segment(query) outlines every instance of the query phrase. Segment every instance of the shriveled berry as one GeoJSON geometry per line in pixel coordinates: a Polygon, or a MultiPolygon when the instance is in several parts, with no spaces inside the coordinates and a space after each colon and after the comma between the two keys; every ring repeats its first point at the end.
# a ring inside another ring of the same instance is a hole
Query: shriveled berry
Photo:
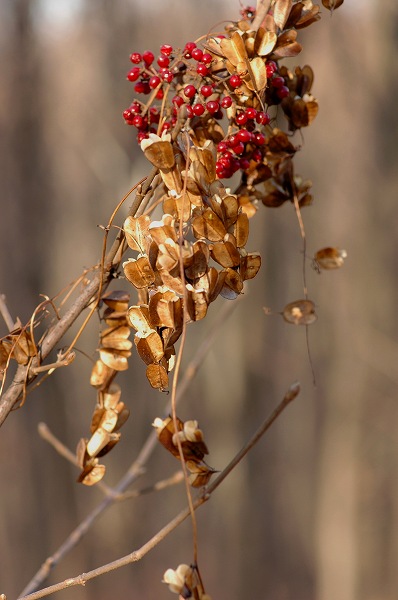
{"type": "Polygon", "coordinates": [[[192,108],[193,114],[196,116],[200,116],[205,112],[205,108],[202,103],[197,103],[192,106],[192,108]]]}
{"type": "Polygon", "coordinates": [[[240,142],[246,143],[250,141],[251,141],[252,135],[250,132],[244,129],[242,129],[237,132],[236,136],[240,142]]]}
{"type": "Polygon", "coordinates": [[[256,116],[256,119],[255,119],[257,123],[262,125],[266,125],[270,122],[270,118],[269,114],[262,111],[259,111],[256,116]]]}
{"type": "Polygon", "coordinates": [[[139,64],[140,63],[142,59],[142,55],[139,53],[135,53],[137,52],[130,54],[130,61],[135,64],[139,64]]]}
{"type": "Polygon", "coordinates": [[[194,60],[201,61],[203,56],[203,52],[200,48],[194,47],[191,52],[191,56],[194,60]]]}
{"type": "Polygon", "coordinates": [[[243,157],[239,159],[240,167],[240,169],[245,170],[249,168],[250,164],[250,163],[249,159],[243,157]]]}
{"type": "Polygon", "coordinates": [[[224,115],[222,110],[221,108],[213,114],[213,118],[218,120],[222,120],[224,117],[224,115]]]}
{"type": "Polygon", "coordinates": [[[226,109],[230,107],[231,107],[233,102],[231,97],[229,96],[224,96],[221,101],[221,106],[226,109]]]}
{"type": "Polygon", "coordinates": [[[148,51],[143,52],[142,57],[144,61],[147,66],[151,65],[153,62],[155,57],[153,53],[152,52],[147,50],[148,51]]]}
{"type": "Polygon", "coordinates": [[[249,120],[250,119],[255,119],[257,112],[257,111],[255,108],[249,107],[247,109],[246,107],[245,113],[249,120]]]}
{"type": "Polygon", "coordinates": [[[137,80],[139,78],[141,71],[142,70],[138,67],[133,67],[128,73],[126,78],[130,81],[132,82],[137,80]]]}
{"type": "Polygon", "coordinates": [[[288,87],[287,86],[283,86],[279,88],[277,88],[277,96],[281,99],[285,98],[286,97],[290,94],[290,91],[288,87]]]}
{"type": "Polygon", "coordinates": [[[237,88],[241,85],[242,81],[239,75],[235,74],[230,77],[229,82],[232,88],[237,88]]]}
{"type": "Polygon", "coordinates": [[[245,113],[243,112],[241,112],[236,115],[235,120],[238,125],[243,125],[247,123],[248,119],[245,113]]]}
{"type": "Polygon", "coordinates": [[[163,54],[169,57],[173,50],[173,48],[171,45],[165,44],[161,46],[160,51],[163,54]]]}
{"type": "Polygon", "coordinates": [[[188,98],[193,98],[196,94],[197,90],[196,89],[193,85],[187,85],[184,89],[184,95],[188,98]]]}
{"type": "Polygon", "coordinates": [[[206,107],[209,113],[212,114],[216,113],[219,110],[220,106],[219,102],[217,101],[210,101],[206,103],[206,107]]]}
{"type": "Polygon", "coordinates": [[[202,58],[202,62],[207,65],[209,65],[212,61],[213,60],[212,56],[208,53],[203,53],[202,58]]]}
{"type": "Polygon", "coordinates": [[[196,71],[197,71],[197,73],[203,77],[204,77],[208,74],[209,70],[207,66],[203,63],[198,63],[196,71]]]}
{"type": "Polygon", "coordinates": [[[211,96],[213,93],[213,87],[210,85],[204,85],[200,88],[200,92],[202,96],[206,98],[207,97],[211,96]]]}
{"type": "Polygon", "coordinates": [[[154,76],[150,78],[149,82],[149,86],[151,89],[155,89],[161,83],[161,79],[157,76],[154,76]]]}

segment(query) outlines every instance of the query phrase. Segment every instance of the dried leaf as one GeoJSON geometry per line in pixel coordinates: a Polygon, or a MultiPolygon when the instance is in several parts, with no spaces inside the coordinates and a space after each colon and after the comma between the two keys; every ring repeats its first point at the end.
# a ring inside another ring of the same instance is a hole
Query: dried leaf
{"type": "Polygon", "coordinates": [[[122,266],[126,277],[136,288],[140,289],[151,285],[155,280],[155,275],[149,261],[148,256],[140,256],[136,259],[131,258],[124,262],[122,266]]]}
{"type": "Polygon", "coordinates": [[[164,350],[162,340],[158,333],[154,331],[150,333],[146,336],[142,337],[137,333],[134,340],[139,354],[141,358],[147,365],[149,364],[156,363],[160,361],[164,354],[164,350]]]}
{"type": "Polygon", "coordinates": [[[262,57],[268,55],[273,49],[277,41],[277,34],[272,31],[266,31],[264,28],[260,27],[257,32],[254,43],[254,53],[262,57]]]}
{"type": "Polygon", "coordinates": [[[104,477],[106,469],[105,465],[98,464],[98,459],[94,459],[94,464],[88,463],[84,468],[77,480],[79,483],[83,483],[84,485],[91,486],[97,483],[104,477]]]}
{"type": "Polygon", "coordinates": [[[150,321],[148,305],[131,306],[128,310],[127,317],[128,321],[133,328],[141,334],[142,338],[150,332],[154,327],[150,321]]]}
{"type": "Polygon", "coordinates": [[[210,241],[221,241],[226,233],[226,230],[222,222],[210,208],[206,208],[203,213],[198,215],[193,219],[192,224],[193,232],[196,238],[204,238],[210,241]]]}
{"type": "Polygon", "coordinates": [[[246,50],[245,45],[241,36],[238,31],[235,31],[230,38],[225,38],[221,39],[220,46],[223,56],[229,60],[234,66],[238,65],[240,62],[244,62],[248,59],[246,50]]]}
{"type": "Polygon", "coordinates": [[[277,0],[274,6],[273,13],[274,20],[277,26],[281,29],[283,29],[290,13],[293,4],[293,0],[277,0]]]}
{"type": "Polygon", "coordinates": [[[187,297],[187,309],[189,316],[192,321],[198,321],[202,319],[206,316],[207,312],[208,302],[206,294],[204,290],[197,290],[193,288],[189,283],[186,287],[188,292],[187,297]]]}
{"type": "Polygon", "coordinates": [[[247,86],[250,90],[255,90],[260,93],[266,87],[267,83],[266,67],[263,59],[259,57],[256,57],[247,63],[246,67],[248,71],[248,76],[244,78],[245,82],[247,86]]]}
{"type": "Polygon", "coordinates": [[[221,296],[227,299],[234,299],[242,292],[243,288],[243,282],[241,277],[238,272],[232,269],[228,268],[228,269],[223,270],[224,275],[223,286],[220,293],[221,296]]]}
{"type": "Polygon", "coordinates": [[[211,247],[211,255],[214,260],[223,267],[235,267],[240,265],[240,255],[236,247],[230,242],[215,242],[211,247]]]}
{"type": "Polygon", "coordinates": [[[147,215],[142,215],[137,218],[130,216],[128,216],[123,225],[123,229],[125,233],[127,243],[132,250],[136,250],[143,254],[147,248],[147,239],[150,220],[147,215]]]}
{"type": "Polygon", "coordinates": [[[261,266],[261,255],[258,253],[251,253],[241,258],[240,270],[240,274],[243,281],[248,280],[254,278],[257,274],[261,266]]]}
{"type": "Polygon", "coordinates": [[[158,389],[162,391],[166,390],[168,387],[168,376],[165,368],[158,364],[151,364],[147,366],[146,372],[146,376],[150,384],[153,388],[158,389]]]}
{"type": "Polygon", "coordinates": [[[236,239],[236,244],[239,249],[245,246],[248,238],[249,232],[249,219],[245,212],[241,212],[238,216],[237,220],[234,227],[234,235],[236,239]]]}
{"type": "Polygon", "coordinates": [[[128,369],[128,363],[127,359],[131,354],[131,352],[126,350],[116,350],[104,348],[100,348],[99,352],[101,361],[107,366],[117,371],[122,371],[128,369]]]}
{"type": "Polygon", "coordinates": [[[206,485],[209,481],[212,475],[218,471],[208,466],[205,462],[200,463],[192,461],[187,461],[186,465],[190,473],[188,478],[190,483],[193,487],[202,487],[206,485]]]}
{"type": "Polygon", "coordinates": [[[317,318],[315,311],[315,306],[313,302],[309,300],[297,300],[286,305],[283,310],[282,315],[285,321],[291,324],[298,325],[309,325],[315,322],[317,318]]]}
{"type": "Polygon", "coordinates": [[[170,141],[170,135],[163,136],[163,140],[155,134],[151,133],[148,138],[141,142],[141,147],[147,159],[155,166],[160,169],[169,169],[173,167],[175,163],[175,160],[173,147],[170,141]]]}

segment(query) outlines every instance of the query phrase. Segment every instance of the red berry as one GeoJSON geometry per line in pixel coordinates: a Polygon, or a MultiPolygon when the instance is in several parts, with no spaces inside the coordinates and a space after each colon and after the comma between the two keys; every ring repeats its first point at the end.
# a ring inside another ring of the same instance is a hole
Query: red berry
{"type": "Polygon", "coordinates": [[[209,70],[207,66],[203,63],[198,63],[196,71],[197,71],[197,73],[203,77],[204,77],[208,74],[209,70]]]}
{"type": "Polygon", "coordinates": [[[197,103],[192,106],[192,110],[194,115],[197,116],[201,116],[205,111],[205,106],[204,108],[203,104],[197,103]]]}
{"type": "Polygon", "coordinates": [[[171,71],[167,70],[165,70],[161,75],[163,79],[166,83],[171,83],[174,77],[173,73],[171,71]]]}
{"type": "Polygon", "coordinates": [[[188,98],[192,98],[195,96],[197,92],[196,88],[192,85],[187,85],[184,89],[184,95],[188,98]]]}
{"type": "Polygon", "coordinates": [[[257,112],[255,108],[250,107],[245,110],[245,112],[246,116],[250,119],[255,119],[257,112]]]}
{"type": "Polygon", "coordinates": [[[155,124],[159,123],[160,117],[158,109],[155,107],[151,107],[149,110],[149,121],[152,125],[153,123],[155,124]]]}
{"type": "Polygon", "coordinates": [[[138,102],[133,102],[131,106],[129,107],[132,113],[134,114],[138,114],[142,112],[142,107],[140,103],[138,102]]]}
{"type": "Polygon", "coordinates": [[[185,104],[186,108],[187,116],[190,118],[192,118],[194,115],[192,106],[188,104],[185,104]]]}
{"type": "Polygon", "coordinates": [[[145,122],[144,118],[140,115],[135,115],[132,120],[132,124],[139,129],[143,128],[145,122]]]}
{"type": "Polygon", "coordinates": [[[161,53],[157,60],[158,65],[163,68],[169,67],[170,61],[169,57],[161,53]]]}
{"type": "Polygon", "coordinates": [[[239,139],[238,139],[236,134],[232,135],[228,138],[228,146],[232,148],[238,144],[239,143],[239,139]]]}
{"type": "Polygon", "coordinates": [[[245,113],[241,112],[236,115],[235,120],[238,125],[242,125],[246,124],[248,119],[245,113]]]}
{"type": "Polygon", "coordinates": [[[256,122],[259,124],[263,125],[267,125],[270,121],[270,117],[268,113],[265,113],[261,111],[259,111],[256,116],[256,122]]]}
{"type": "Polygon", "coordinates": [[[149,82],[149,86],[151,89],[155,89],[161,82],[160,78],[158,76],[154,76],[150,78],[149,82]]]}
{"type": "Polygon", "coordinates": [[[139,78],[141,70],[139,67],[135,67],[129,71],[126,78],[130,81],[132,82],[137,80],[139,78]]]}
{"type": "Polygon", "coordinates": [[[250,141],[251,141],[252,135],[250,132],[244,129],[242,129],[237,132],[236,136],[240,142],[246,143],[250,141]]]}
{"type": "Polygon", "coordinates": [[[229,96],[224,96],[221,101],[221,106],[226,109],[230,107],[232,107],[231,106],[233,102],[231,97],[229,96]]]}
{"type": "Polygon", "coordinates": [[[154,60],[154,54],[150,51],[145,51],[142,55],[142,57],[146,65],[148,66],[152,64],[154,60]]]}
{"type": "Polygon", "coordinates": [[[263,157],[261,152],[260,149],[256,148],[252,153],[251,158],[256,162],[261,162],[263,157]]]}
{"type": "Polygon", "coordinates": [[[271,85],[275,88],[279,88],[283,86],[284,86],[285,82],[284,78],[280,76],[275,76],[271,81],[271,85]]]}
{"type": "Polygon", "coordinates": [[[174,96],[172,99],[172,103],[178,107],[181,107],[184,103],[184,101],[182,97],[180,96],[174,96]]]}
{"type": "Polygon", "coordinates": [[[266,64],[266,72],[267,78],[269,78],[275,73],[277,69],[277,65],[276,62],[272,61],[268,61],[266,64]]]}
{"type": "Polygon", "coordinates": [[[240,164],[240,169],[244,170],[248,169],[250,165],[250,161],[246,158],[242,157],[244,158],[240,158],[239,162],[240,164]]]}
{"type": "Polygon", "coordinates": [[[162,133],[163,131],[167,131],[171,129],[171,123],[166,121],[167,122],[164,122],[161,128],[162,133]]]}
{"type": "Polygon", "coordinates": [[[184,54],[184,57],[188,59],[191,58],[191,54],[192,52],[196,47],[196,43],[192,42],[187,42],[185,46],[183,54],[184,54]]]}
{"type": "Polygon", "coordinates": [[[149,138],[148,133],[141,131],[137,133],[137,139],[138,143],[141,143],[143,140],[149,138]]]}
{"type": "Polygon", "coordinates": [[[191,52],[191,57],[195,60],[200,61],[202,60],[203,52],[200,48],[194,47],[191,52]]]}
{"type": "Polygon", "coordinates": [[[217,146],[217,150],[219,153],[223,153],[224,152],[228,149],[228,144],[224,141],[220,141],[217,146]]]}
{"type": "Polygon", "coordinates": [[[141,62],[142,58],[141,54],[139,53],[132,53],[130,56],[130,61],[135,64],[139,64],[141,62]]]}
{"type": "Polygon", "coordinates": [[[134,87],[135,92],[141,94],[147,94],[151,91],[150,90],[148,82],[140,81],[136,83],[134,87]]]}
{"type": "Polygon", "coordinates": [[[164,93],[162,89],[160,88],[156,94],[156,99],[162,100],[164,96],[164,93]]]}
{"type": "Polygon", "coordinates": [[[210,101],[206,103],[206,107],[209,113],[212,114],[217,113],[220,107],[220,105],[218,101],[210,101]]]}
{"type": "Polygon", "coordinates": [[[163,54],[169,57],[173,50],[173,47],[170,45],[166,44],[161,46],[160,51],[163,54]]]}
{"type": "Polygon", "coordinates": [[[202,62],[208,65],[212,62],[212,57],[211,55],[207,53],[203,53],[202,60],[202,62]]]}
{"type": "Polygon", "coordinates": [[[285,98],[285,97],[289,96],[290,92],[289,88],[287,86],[283,86],[279,88],[277,88],[277,96],[281,99],[285,98]]]}
{"type": "Polygon", "coordinates": [[[233,149],[236,154],[241,154],[243,153],[245,149],[245,145],[241,142],[238,142],[234,147],[233,149]]]}
{"type": "Polygon", "coordinates": [[[264,145],[265,141],[265,137],[263,133],[259,132],[256,132],[254,135],[253,140],[254,144],[258,146],[264,145]]]}
{"type": "Polygon", "coordinates": [[[230,77],[229,82],[232,88],[236,88],[240,86],[242,82],[242,81],[239,75],[235,74],[230,77]]]}
{"type": "Polygon", "coordinates": [[[200,88],[200,92],[202,96],[206,98],[207,97],[211,96],[213,93],[213,87],[210,85],[204,85],[200,88]]]}
{"type": "Polygon", "coordinates": [[[130,109],[125,109],[122,114],[125,121],[130,121],[132,119],[133,115],[130,109]]]}

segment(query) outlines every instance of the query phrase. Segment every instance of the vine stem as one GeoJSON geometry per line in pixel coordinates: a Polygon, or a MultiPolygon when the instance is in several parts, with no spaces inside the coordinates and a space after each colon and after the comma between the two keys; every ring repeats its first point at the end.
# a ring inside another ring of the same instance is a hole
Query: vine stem
{"type": "MultiPolygon", "coordinates": [[[[18,600],[37,600],[61,590],[79,585],[84,585],[89,581],[99,576],[140,560],[163,540],[184,521],[191,515],[191,507],[188,506],[177,515],[142,546],[138,549],[114,561],[90,571],[68,579],[28,595],[19,597],[18,600]]],[[[267,419],[260,426],[243,448],[239,451],[225,468],[193,503],[193,509],[195,510],[209,500],[210,496],[274,423],[287,406],[296,398],[300,391],[300,385],[297,381],[291,385],[282,400],[267,419]]]]}

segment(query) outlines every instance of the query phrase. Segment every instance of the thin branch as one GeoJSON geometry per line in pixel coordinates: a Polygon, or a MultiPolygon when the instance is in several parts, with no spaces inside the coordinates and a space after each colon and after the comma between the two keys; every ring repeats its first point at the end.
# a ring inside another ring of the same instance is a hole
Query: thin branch
{"type": "MultiPolygon", "coordinates": [[[[184,509],[173,519],[137,550],[114,561],[90,571],[68,579],[28,595],[19,597],[18,600],[35,600],[52,594],[58,591],[78,585],[85,585],[87,581],[122,567],[141,560],[145,555],[162,541],[185,520],[191,515],[191,508],[188,507],[184,509]]],[[[194,510],[206,502],[215,490],[266,432],[272,425],[283,411],[297,396],[300,390],[300,385],[297,383],[292,384],[281,402],[268,418],[264,422],[238,454],[233,458],[227,466],[193,503],[194,510]]]]}

